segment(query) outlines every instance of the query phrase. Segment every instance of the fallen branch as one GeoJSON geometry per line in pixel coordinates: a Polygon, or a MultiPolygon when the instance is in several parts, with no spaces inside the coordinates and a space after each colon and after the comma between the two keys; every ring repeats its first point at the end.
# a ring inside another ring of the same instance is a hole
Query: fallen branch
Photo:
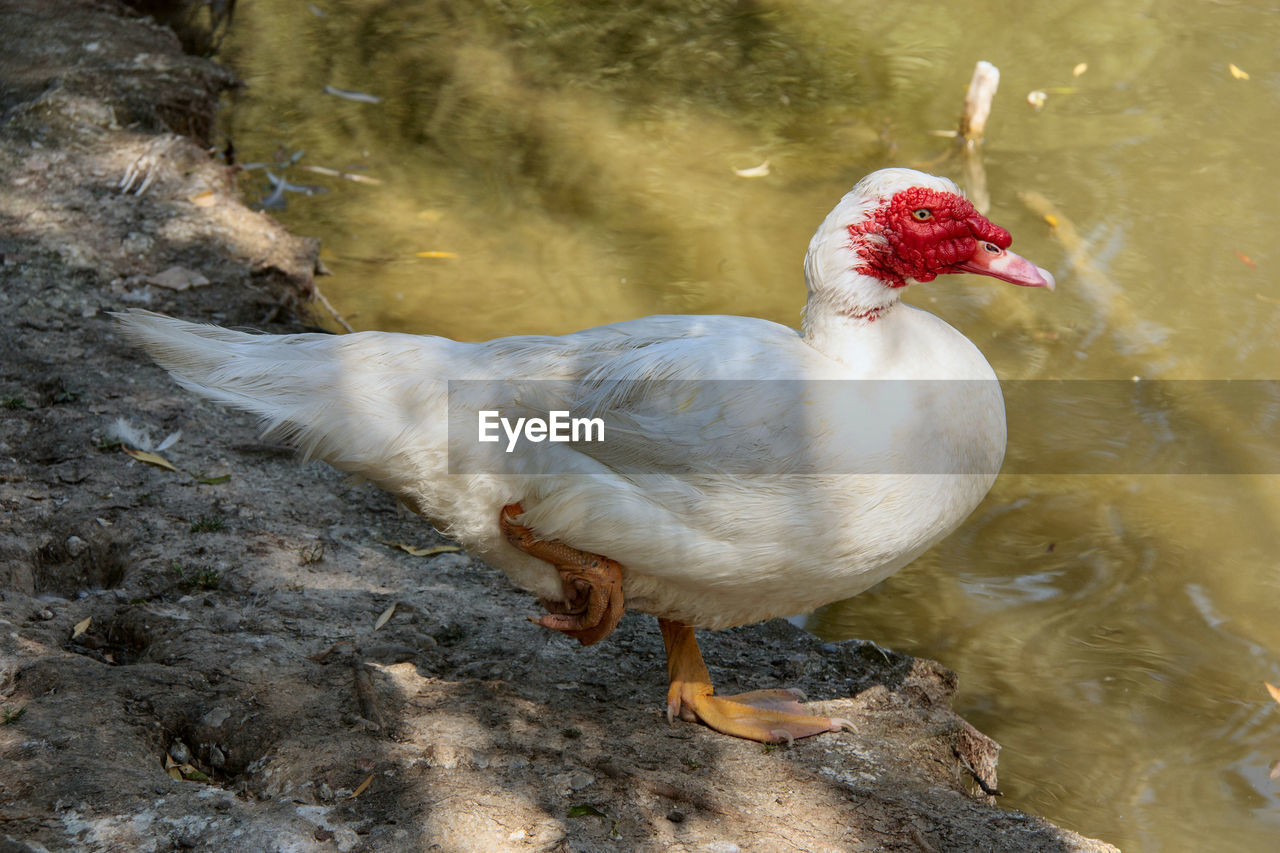
{"type": "Polygon", "coordinates": [[[997,67],[987,61],[979,61],[976,65],[965,100],[959,127],[959,137],[963,140],[964,162],[964,184],[970,200],[980,213],[986,214],[990,208],[990,198],[985,169],[980,150],[986,124],[991,112],[993,99],[998,88],[1000,74],[997,67]]]}
{"type": "Polygon", "coordinates": [[[1000,73],[997,67],[987,61],[979,61],[976,65],[965,100],[959,128],[960,136],[971,146],[981,141],[984,135],[986,123],[991,113],[992,103],[999,84],[1000,73]]]}
{"type": "Polygon", "coordinates": [[[333,319],[337,323],[348,333],[353,333],[354,329],[343,316],[336,309],[328,300],[318,286],[313,284],[312,289],[314,298],[325,308],[333,319]]]}
{"type": "Polygon", "coordinates": [[[360,710],[360,716],[374,725],[379,729],[383,729],[384,725],[377,702],[370,671],[359,657],[352,657],[351,662],[355,691],[360,710]]]}

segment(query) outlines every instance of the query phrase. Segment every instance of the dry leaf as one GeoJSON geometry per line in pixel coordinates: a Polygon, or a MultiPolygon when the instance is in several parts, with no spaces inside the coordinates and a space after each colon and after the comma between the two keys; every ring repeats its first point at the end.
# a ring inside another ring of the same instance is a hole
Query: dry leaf
{"type": "Polygon", "coordinates": [[[1228,67],[1231,74],[1235,79],[1244,80],[1250,79],[1250,75],[1236,65],[1229,63],[1228,67]]]}
{"type": "Polygon", "coordinates": [[[415,253],[415,257],[429,259],[455,259],[459,257],[456,253],[447,251],[422,251],[415,253]]]}
{"type": "Polygon", "coordinates": [[[376,185],[380,185],[383,181],[366,175],[344,172],[331,168],[314,165],[304,165],[298,167],[304,170],[333,177],[343,178],[357,182],[376,185]]]}
{"type": "Polygon", "coordinates": [[[1075,77],[1079,77],[1087,71],[1088,67],[1087,63],[1082,62],[1073,67],[1072,74],[1075,77]]]}
{"type": "Polygon", "coordinates": [[[1264,684],[1273,699],[1278,703],[1280,703],[1280,689],[1273,685],[1265,681],[1264,684]]]}
{"type": "Polygon", "coordinates": [[[74,640],[84,633],[86,632],[92,621],[92,617],[90,616],[76,624],[73,628],[71,639],[74,640]]]}
{"type": "Polygon", "coordinates": [[[175,471],[179,470],[170,462],[166,459],[162,457],[152,453],[127,447],[122,447],[123,452],[138,461],[171,471],[175,471]]]}
{"type": "Polygon", "coordinates": [[[190,288],[205,286],[211,284],[209,280],[200,273],[181,266],[174,265],[157,274],[143,277],[142,281],[176,291],[184,291],[190,288]]]}
{"type": "Polygon", "coordinates": [[[348,799],[354,799],[367,790],[371,784],[375,774],[370,774],[353,792],[348,799]]]}
{"type": "Polygon", "coordinates": [[[1051,214],[1045,214],[1043,218],[1046,223],[1051,227],[1056,227],[1059,225],[1059,221],[1057,217],[1051,214]]]}
{"type": "Polygon", "coordinates": [[[766,176],[770,174],[770,161],[766,159],[760,165],[744,169],[735,169],[734,171],[737,176],[745,178],[754,178],[766,176]]]}
{"type": "Polygon", "coordinates": [[[217,198],[213,192],[207,190],[188,197],[188,201],[199,207],[205,208],[213,206],[217,203],[217,198]]]}
{"type": "Polygon", "coordinates": [[[459,552],[463,550],[457,546],[436,546],[431,548],[421,549],[417,549],[413,552],[415,556],[433,556],[437,554],[459,552]]]}
{"type": "Polygon", "coordinates": [[[190,764],[182,764],[169,769],[171,777],[176,770],[180,775],[173,778],[178,778],[182,780],[206,782],[211,781],[209,776],[190,764]]]}
{"type": "Polygon", "coordinates": [[[568,817],[573,818],[577,818],[589,816],[608,818],[608,815],[593,805],[588,803],[572,805],[568,811],[568,817]]]}
{"type": "Polygon", "coordinates": [[[395,613],[397,607],[397,603],[393,602],[378,618],[375,623],[372,630],[375,631],[379,629],[385,625],[395,613]]]}
{"type": "Polygon", "coordinates": [[[1043,90],[1035,90],[1028,93],[1026,100],[1028,104],[1038,111],[1042,109],[1047,100],[1047,93],[1043,90]]]}
{"type": "Polygon", "coordinates": [[[421,548],[402,542],[383,541],[381,544],[402,550],[410,555],[422,557],[427,556],[431,556],[442,553],[457,552],[463,550],[457,546],[438,546],[427,548],[421,548]]]}
{"type": "Polygon", "coordinates": [[[1244,263],[1252,269],[1258,269],[1257,264],[1248,256],[1239,250],[1235,250],[1236,256],[1244,263]]]}
{"type": "Polygon", "coordinates": [[[327,94],[353,101],[374,104],[381,103],[382,99],[378,96],[358,91],[338,88],[330,85],[325,85],[322,91],[327,94]]]}

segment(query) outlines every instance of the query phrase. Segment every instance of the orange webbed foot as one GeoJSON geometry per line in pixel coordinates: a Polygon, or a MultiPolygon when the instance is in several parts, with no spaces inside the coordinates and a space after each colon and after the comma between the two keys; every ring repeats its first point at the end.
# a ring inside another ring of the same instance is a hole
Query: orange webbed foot
{"type": "Polygon", "coordinates": [[[795,739],[853,728],[852,722],[842,718],[821,717],[807,714],[799,701],[804,698],[800,691],[788,689],[757,690],[729,696],[715,696],[692,629],[682,623],[659,619],[667,651],[670,680],[667,702],[668,720],[678,717],[687,721],[698,721],[721,733],[766,743],[790,743],[795,739]]]}

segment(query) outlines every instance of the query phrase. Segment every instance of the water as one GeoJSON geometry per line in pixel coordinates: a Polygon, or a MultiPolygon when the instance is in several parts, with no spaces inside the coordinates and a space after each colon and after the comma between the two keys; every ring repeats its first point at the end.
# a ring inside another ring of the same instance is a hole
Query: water
{"type": "MultiPolygon", "coordinates": [[[[372,3],[242,2],[224,55],[250,84],[226,118],[242,161],[304,158],[283,170],[291,182],[325,185],[326,195],[290,195],[280,217],[297,232],[323,238],[327,295],[354,325],[479,339],[510,333],[553,333],[660,312],[751,314],[794,324],[805,295],[799,266],[812,229],[857,177],[883,165],[912,165],[959,177],[960,164],[930,130],[952,128],[975,60],[991,60],[1003,74],[985,149],[994,220],[1015,234],[1015,249],[1058,275],[1056,295],[954,277],[911,289],[907,299],[941,315],[976,341],[1003,379],[1275,379],[1280,343],[1279,232],[1280,86],[1278,10],[1245,2],[815,3],[372,3]],[[1051,229],[1023,191],[1048,198],[1079,238],[1051,229]],[[377,178],[377,185],[304,172],[305,164],[377,178]],[[324,94],[324,85],[380,96],[376,104],[324,94]],[[1048,92],[1039,113],[1023,100],[1034,89],[1048,92]],[[767,176],[735,175],[768,161],[767,176]]],[[[942,661],[962,676],[958,710],[1001,743],[1004,801],[1133,851],[1274,850],[1280,835],[1280,780],[1268,776],[1280,753],[1280,712],[1262,682],[1280,683],[1280,477],[1262,476],[1006,475],[958,534],[880,587],[811,616],[808,626],[827,637],[858,636],[942,661]]],[[[1050,443],[1060,423],[1019,412],[1014,425],[1050,443]]],[[[1205,427],[1229,446],[1233,423],[1209,410],[1205,427]]],[[[243,178],[248,195],[266,195],[259,170],[243,178]]]]}

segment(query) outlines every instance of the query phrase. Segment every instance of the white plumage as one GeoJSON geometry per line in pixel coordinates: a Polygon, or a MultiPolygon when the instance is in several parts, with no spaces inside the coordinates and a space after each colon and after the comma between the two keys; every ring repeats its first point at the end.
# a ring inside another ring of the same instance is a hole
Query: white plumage
{"type": "MultiPolygon", "coordinates": [[[[802,332],[760,319],[722,316],[654,316],[556,337],[522,336],[479,343],[388,333],[270,336],[245,334],[138,311],[121,316],[124,330],[187,388],[260,416],[272,429],[292,435],[305,453],[378,483],[526,589],[553,601],[564,594],[556,569],[507,543],[498,526],[501,507],[520,501],[526,512],[518,521],[544,540],[557,540],[621,563],[627,606],[700,627],[724,627],[803,612],[859,592],[905,565],[956,527],[980,501],[994,480],[1005,448],[1004,409],[994,373],[976,347],[941,319],[898,302],[902,286],[865,269],[868,247],[894,242],[881,231],[856,228],[912,187],[958,197],[953,183],[899,168],[878,172],[859,183],[828,216],[810,245],[805,267],[809,291],[802,332]],[[604,442],[521,443],[508,455],[497,445],[480,445],[469,427],[483,407],[522,415],[561,409],[605,419],[604,442]],[[449,380],[491,380],[455,386],[450,413],[449,380]]],[[[1052,286],[1051,276],[987,240],[985,233],[967,237],[959,257],[925,273],[975,271],[1027,285],[1052,286]]]]}

